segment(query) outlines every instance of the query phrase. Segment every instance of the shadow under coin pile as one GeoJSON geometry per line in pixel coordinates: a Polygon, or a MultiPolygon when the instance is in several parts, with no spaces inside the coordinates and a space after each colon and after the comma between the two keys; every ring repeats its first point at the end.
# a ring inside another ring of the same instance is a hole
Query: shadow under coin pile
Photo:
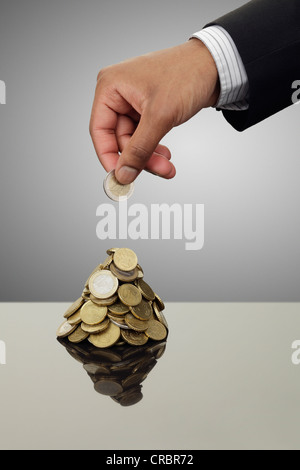
{"type": "Polygon", "coordinates": [[[133,346],[143,346],[149,341],[162,341],[166,339],[168,334],[168,326],[163,311],[165,307],[161,299],[143,279],[144,275],[143,270],[139,264],[136,254],[129,248],[112,248],[107,251],[108,256],[104,262],[96,267],[87,280],[81,295],[67,310],[64,315],[65,320],[57,331],[57,338],[66,338],[71,343],[76,344],[88,340],[94,347],[103,349],[127,344],[133,346]]]}

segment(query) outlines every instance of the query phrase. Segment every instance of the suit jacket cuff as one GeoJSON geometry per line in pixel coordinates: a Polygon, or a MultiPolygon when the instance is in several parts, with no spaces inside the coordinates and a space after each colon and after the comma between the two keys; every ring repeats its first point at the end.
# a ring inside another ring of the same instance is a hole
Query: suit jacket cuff
{"type": "Polygon", "coordinates": [[[292,104],[292,85],[300,76],[300,0],[253,0],[240,8],[208,24],[207,26],[218,25],[223,27],[231,36],[238,50],[244,64],[249,81],[248,110],[237,113],[229,111],[224,111],[224,116],[237,130],[242,131],[274,114],[292,104]]]}

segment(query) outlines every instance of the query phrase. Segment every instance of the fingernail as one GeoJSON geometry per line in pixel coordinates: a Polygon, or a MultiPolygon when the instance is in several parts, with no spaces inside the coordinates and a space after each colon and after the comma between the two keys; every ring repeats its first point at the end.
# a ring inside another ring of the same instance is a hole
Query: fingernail
{"type": "Polygon", "coordinates": [[[122,184],[129,184],[133,182],[134,180],[138,175],[138,170],[134,168],[126,166],[122,166],[118,171],[116,175],[118,181],[122,184]]]}

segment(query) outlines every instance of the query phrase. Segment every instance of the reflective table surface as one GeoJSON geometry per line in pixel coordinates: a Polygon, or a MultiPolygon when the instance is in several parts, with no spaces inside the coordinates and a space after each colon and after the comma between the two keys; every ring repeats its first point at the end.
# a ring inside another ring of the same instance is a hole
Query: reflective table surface
{"type": "Polygon", "coordinates": [[[166,305],[165,315],[169,325],[169,335],[165,343],[148,342],[142,349],[129,346],[97,351],[84,343],[76,345],[56,340],[56,330],[63,320],[63,314],[70,303],[1,303],[0,308],[0,378],[1,390],[0,413],[0,449],[136,449],[184,449],[188,450],[209,449],[300,449],[300,443],[300,359],[300,303],[170,303],[166,305]]]}

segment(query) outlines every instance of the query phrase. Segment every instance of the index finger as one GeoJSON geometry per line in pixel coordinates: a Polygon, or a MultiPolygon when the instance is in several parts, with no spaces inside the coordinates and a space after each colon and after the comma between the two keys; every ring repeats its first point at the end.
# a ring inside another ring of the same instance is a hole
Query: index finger
{"type": "Polygon", "coordinates": [[[98,157],[105,170],[108,172],[114,169],[117,163],[119,156],[119,149],[116,134],[116,130],[118,117],[118,113],[111,108],[104,102],[100,101],[94,103],[91,115],[90,126],[90,134],[98,157]]]}

